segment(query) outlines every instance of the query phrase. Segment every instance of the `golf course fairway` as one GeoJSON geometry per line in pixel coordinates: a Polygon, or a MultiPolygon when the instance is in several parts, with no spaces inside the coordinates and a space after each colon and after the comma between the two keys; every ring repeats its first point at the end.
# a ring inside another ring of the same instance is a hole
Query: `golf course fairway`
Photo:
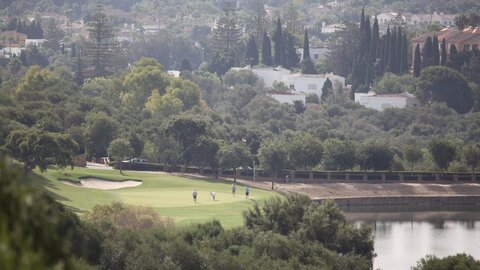
{"type": "Polygon", "coordinates": [[[67,169],[63,172],[51,169],[43,173],[35,171],[28,181],[30,185],[46,190],[48,194],[61,203],[79,213],[92,209],[96,205],[110,204],[115,201],[119,201],[129,205],[150,207],[158,211],[161,216],[173,218],[177,224],[185,224],[203,222],[215,219],[219,220],[225,228],[229,228],[241,225],[243,221],[242,213],[256,202],[261,203],[267,199],[279,195],[273,192],[254,188],[250,188],[250,197],[245,199],[244,185],[238,184],[235,198],[231,193],[232,182],[219,179],[206,179],[162,173],[124,171],[124,176],[115,170],[104,170],[81,168],[76,168],[72,170],[67,169]],[[114,180],[136,179],[144,181],[140,186],[111,190],[93,189],[68,185],[61,182],[58,178],[66,178],[78,181],[78,177],[88,176],[114,180]],[[198,193],[197,204],[192,200],[192,192],[196,189],[198,193]],[[210,197],[210,192],[216,192],[216,202],[210,197]]]}

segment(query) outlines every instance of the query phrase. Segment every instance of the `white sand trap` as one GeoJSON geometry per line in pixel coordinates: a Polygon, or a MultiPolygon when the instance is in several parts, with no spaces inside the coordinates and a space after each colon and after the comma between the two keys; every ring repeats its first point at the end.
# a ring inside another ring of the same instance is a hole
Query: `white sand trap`
{"type": "Polygon", "coordinates": [[[60,181],[64,184],[77,187],[89,188],[93,189],[108,190],[112,190],[130,187],[135,187],[140,185],[144,182],[140,181],[127,180],[125,181],[111,181],[94,178],[86,178],[80,180],[80,183],[64,180],[60,181]]]}

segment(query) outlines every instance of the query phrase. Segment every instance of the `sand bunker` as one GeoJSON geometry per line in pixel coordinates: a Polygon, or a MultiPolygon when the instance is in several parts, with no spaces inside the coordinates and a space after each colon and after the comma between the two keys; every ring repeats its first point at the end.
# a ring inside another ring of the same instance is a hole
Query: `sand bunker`
{"type": "Polygon", "coordinates": [[[65,180],[61,180],[62,183],[68,185],[78,187],[105,190],[111,190],[138,186],[142,184],[144,182],[140,181],[131,180],[119,181],[112,181],[95,178],[84,178],[86,179],[81,179],[80,182],[76,182],[65,180]]]}

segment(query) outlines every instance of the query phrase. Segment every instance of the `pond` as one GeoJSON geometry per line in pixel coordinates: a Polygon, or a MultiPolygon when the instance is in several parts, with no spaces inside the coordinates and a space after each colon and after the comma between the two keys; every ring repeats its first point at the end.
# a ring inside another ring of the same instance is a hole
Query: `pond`
{"type": "Polygon", "coordinates": [[[421,258],[431,254],[442,257],[459,253],[467,253],[480,260],[480,207],[476,207],[462,207],[462,209],[448,209],[440,211],[400,211],[396,209],[392,211],[372,212],[376,210],[361,212],[357,211],[351,212],[346,212],[347,219],[357,225],[365,223],[372,225],[375,238],[375,252],[377,256],[374,261],[374,269],[395,270],[410,269],[421,258]]]}

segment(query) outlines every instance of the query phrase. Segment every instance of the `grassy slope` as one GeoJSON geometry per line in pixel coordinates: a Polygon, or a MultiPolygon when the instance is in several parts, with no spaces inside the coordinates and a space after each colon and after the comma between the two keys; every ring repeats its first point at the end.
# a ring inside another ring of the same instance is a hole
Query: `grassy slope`
{"type": "Polygon", "coordinates": [[[42,174],[37,173],[30,181],[32,185],[46,189],[55,199],[78,212],[88,210],[99,204],[108,204],[113,201],[121,201],[130,205],[154,207],[162,216],[169,216],[175,219],[179,225],[210,220],[214,218],[220,220],[225,227],[230,227],[242,224],[242,217],[241,213],[254,203],[254,201],[261,202],[277,194],[272,192],[250,188],[250,199],[244,199],[244,189],[239,186],[235,199],[231,194],[231,183],[221,180],[203,179],[180,177],[168,174],[141,173],[128,171],[124,177],[117,171],[98,170],[79,168],[72,170],[65,170],[71,176],[65,177],[60,171],[50,170],[42,174]],[[116,190],[98,190],[67,186],[56,179],[60,178],[77,178],[86,175],[96,176],[115,180],[130,179],[139,179],[145,181],[141,186],[116,190]],[[195,188],[199,193],[196,205],[192,199],[192,193],[195,188]],[[213,201],[208,193],[212,191],[216,192],[217,201],[213,201]]]}

